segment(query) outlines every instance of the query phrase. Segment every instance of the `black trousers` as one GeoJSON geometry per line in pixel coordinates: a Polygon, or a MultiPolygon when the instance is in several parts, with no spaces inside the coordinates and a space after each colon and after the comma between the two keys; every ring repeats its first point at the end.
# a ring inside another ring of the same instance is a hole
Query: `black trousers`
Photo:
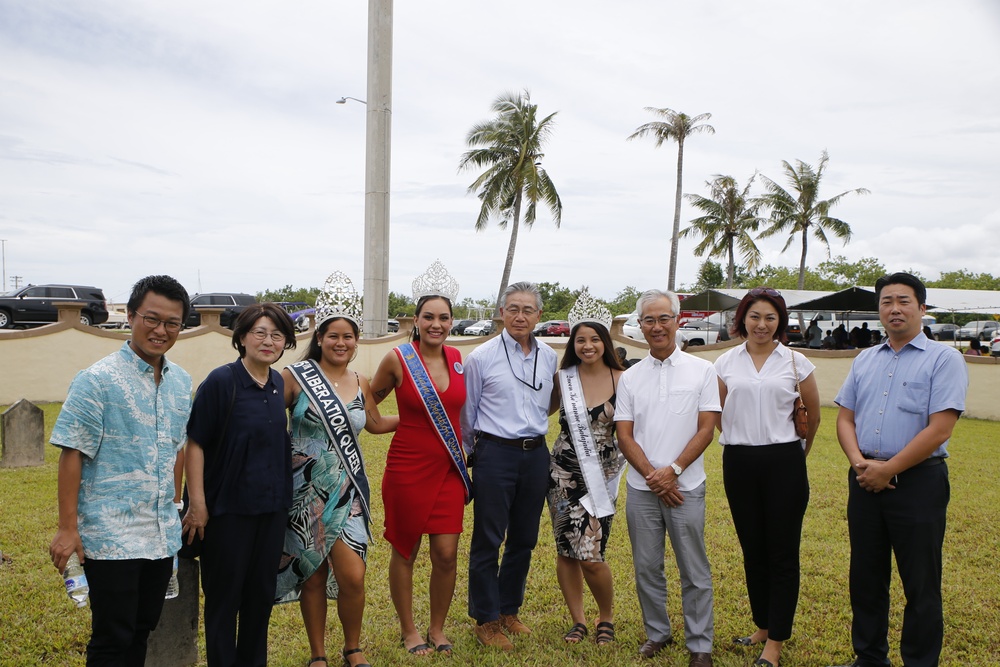
{"type": "Polygon", "coordinates": [[[790,637],[798,599],[800,579],[800,544],[803,519],[809,498],[809,486],[804,453],[800,441],[790,443],[756,446],[727,445],[723,447],[723,470],[724,484],[737,534],[743,551],[746,580],[753,620],[757,627],[767,629],[769,638],[776,641],[785,641],[790,637]]]}
{"type": "Polygon", "coordinates": [[[905,667],[935,667],[938,663],[943,641],[943,615],[941,589],[942,567],[942,552],[950,490],[947,464],[915,466],[897,476],[894,488],[875,494],[859,487],[854,469],[849,472],[848,516],[851,548],[850,577],[850,595],[853,614],[852,643],[860,664],[867,666],[889,666],[887,634],[890,598],[891,560],[894,553],[905,596],[900,652],[905,667]]]}
{"type": "Polygon", "coordinates": [[[172,568],[172,558],[154,560],[141,559],[121,560],[85,560],[84,567],[90,588],[90,602],[92,618],[92,633],[87,648],[86,667],[144,667],[148,637],[159,621],[172,568]]]}
{"type": "Polygon", "coordinates": [[[287,520],[287,511],[280,511],[257,515],[224,515],[211,517],[205,530],[201,558],[202,585],[205,597],[205,625],[207,664],[211,667],[264,667],[267,663],[268,624],[274,601],[279,563],[287,520]]]}

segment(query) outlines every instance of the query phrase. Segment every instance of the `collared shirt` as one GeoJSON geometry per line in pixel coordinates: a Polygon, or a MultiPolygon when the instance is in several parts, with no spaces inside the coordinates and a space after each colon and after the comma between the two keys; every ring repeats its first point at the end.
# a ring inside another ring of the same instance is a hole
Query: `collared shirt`
{"type": "Polygon", "coordinates": [[[813,373],[815,366],[807,357],[779,343],[758,372],[744,342],[720,356],[715,363],[716,372],[726,387],[727,393],[721,419],[722,431],[719,440],[722,445],[763,445],[794,442],[798,439],[792,419],[793,406],[797,396],[795,374],[797,369],[800,382],[813,373]],[[793,354],[795,361],[794,370],[792,362],[793,354]]]}
{"type": "MultiPolygon", "coordinates": [[[[928,426],[930,414],[950,409],[964,411],[969,374],[964,359],[954,348],[930,340],[921,332],[897,353],[887,342],[864,350],[857,356],[835,402],[846,409],[854,411],[857,439],[862,455],[887,460],[898,453],[922,430],[928,426]]],[[[947,440],[931,456],[947,457],[947,440]]]]}
{"type": "MultiPolygon", "coordinates": [[[[615,421],[633,421],[633,436],[653,467],[660,468],[673,463],[697,432],[699,414],[703,412],[721,412],[717,374],[711,362],[683,352],[678,347],[664,362],[649,355],[625,371],[618,383],[615,421]]],[[[682,491],[696,489],[706,478],[702,456],[700,456],[680,474],[677,484],[682,491]]],[[[627,483],[634,489],[649,490],[644,477],[630,466],[627,475],[627,483]]]]}
{"type": "Polygon", "coordinates": [[[72,383],[51,435],[51,443],[59,447],[79,450],[83,454],[78,506],[78,527],[86,557],[98,560],[159,559],[174,555],[181,546],[180,522],[174,504],[174,467],[177,453],[184,443],[185,426],[190,410],[192,382],[187,372],[163,358],[160,384],[155,382],[155,368],[138,357],[127,342],[120,349],[77,374],[72,383]]]}
{"type": "Polygon", "coordinates": [[[206,505],[210,516],[230,514],[255,515],[287,509],[292,503],[291,445],[284,402],[284,379],[276,370],[269,369],[269,380],[262,389],[249,374],[241,360],[215,368],[198,388],[187,427],[188,436],[202,448],[204,453],[204,482],[206,505]]]}
{"type": "Polygon", "coordinates": [[[545,343],[532,336],[533,348],[526,357],[519,344],[504,329],[500,334],[472,351],[465,361],[465,379],[467,394],[461,420],[465,449],[471,449],[475,441],[473,432],[482,431],[506,438],[522,438],[546,435],[548,428],[548,411],[558,359],[557,353],[545,343]],[[538,390],[531,389],[532,382],[538,390]]]}

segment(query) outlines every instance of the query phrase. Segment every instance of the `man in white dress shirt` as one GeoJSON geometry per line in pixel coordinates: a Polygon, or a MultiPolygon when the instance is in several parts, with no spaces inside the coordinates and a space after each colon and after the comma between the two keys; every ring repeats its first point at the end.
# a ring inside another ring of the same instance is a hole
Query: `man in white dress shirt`
{"type": "Polygon", "coordinates": [[[628,461],[626,516],[632,548],[636,585],[647,638],[638,653],[650,659],[674,640],[666,608],[666,581],[664,573],[665,540],[668,534],[680,574],[686,645],[690,653],[690,667],[711,667],[714,632],[712,577],[704,543],[705,503],[705,474],[702,454],[712,440],[717,416],[721,408],[717,376],[712,363],[681,351],[675,344],[679,300],[674,293],[651,289],[643,293],[636,304],[641,328],[651,353],[624,373],[618,385],[615,418],[620,449],[628,461]]]}
{"type": "Polygon", "coordinates": [[[465,363],[466,402],[462,414],[463,443],[474,448],[473,486],[474,500],[474,521],[469,564],[469,615],[476,620],[475,636],[481,644],[505,650],[514,648],[507,635],[530,634],[530,630],[519,618],[532,551],[537,541],[540,517],[548,484],[549,454],[545,439],[548,427],[548,413],[557,363],[557,353],[531,334],[542,313],[541,296],[533,283],[519,282],[509,286],[500,299],[504,330],[469,354],[465,363]],[[504,554],[498,565],[500,544],[504,543],[504,554]]]}

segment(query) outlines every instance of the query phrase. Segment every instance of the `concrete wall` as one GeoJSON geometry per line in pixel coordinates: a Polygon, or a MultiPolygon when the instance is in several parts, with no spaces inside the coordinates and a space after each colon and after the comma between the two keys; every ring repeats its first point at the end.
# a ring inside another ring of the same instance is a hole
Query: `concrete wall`
{"type": "MultiPolygon", "coordinates": [[[[22,398],[37,402],[58,402],[64,400],[70,382],[77,372],[119,348],[128,337],[127,333],[84,326],[79,323],[79,310],[68,309],[60,312],[60,321],[51,325],[19,331],[0,330],[0,405],[10,405],[22,398]]],[[[168,358],[191,373],[196,388],[212,369],[238,358],[231,344],[231,331],[218,325],[218,312],[203,312],[203,326],[181,332],[168,358]]],[[[967,400],[966,416],[1000,421],[1000,358],[982,357],[965,357],[970,372],[970,388],[967,400]]],[[[823,351],[801,350],[817,367],[816,373],[822,404],[830,406],[848,372],[856,351],[823,351]]],[[[360,341],[358,355],[351,367],[370,378],[383,357],[394,347],[407,340],[413,323],[407,318],[400,318],[400,333],[379,339],[360,341]]],[[[645,357],[648,347],[643,343],[621,336],[621,321],[612,325],[612,337],[616,346],[626,347],[629,359],[645,357]]],[[[299,359],[307,347],[311,331],[297,336],[298,349],[287,351],[275,367],[280,368],[299,359]]],[[[713,361],[723,352],[737,343],[731,341],[709,346],[690,348],[689,352],[713,361]]],[[[449,343],[459,349],[464,357],[488,338],[462,337],[449,339],[449,343]]],[[[568,339],[560,339],[550,343],[561,357],[568,339]]]]}

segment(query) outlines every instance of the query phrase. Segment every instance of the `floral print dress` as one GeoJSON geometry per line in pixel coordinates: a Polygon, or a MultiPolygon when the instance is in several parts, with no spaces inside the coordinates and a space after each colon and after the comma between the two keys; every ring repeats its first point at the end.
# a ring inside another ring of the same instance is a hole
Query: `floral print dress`
{"type": "MultiPolygon", "coordinates": [[[[549,476],[548,503],[557,552],[561,556],[582,561],[603,562],[614,514],[599,519],[589,514],[579,500],[587,493],[578,457],[571,438],[564,408],[560,407],[560,433],[552,447],[549,476]]],[[[588,409],[591,427],[605,479],[611,480],[617,477],[626,463],[615,438],[614,415],[616,396],[612,395],[604,404],[588,409]]]]}

